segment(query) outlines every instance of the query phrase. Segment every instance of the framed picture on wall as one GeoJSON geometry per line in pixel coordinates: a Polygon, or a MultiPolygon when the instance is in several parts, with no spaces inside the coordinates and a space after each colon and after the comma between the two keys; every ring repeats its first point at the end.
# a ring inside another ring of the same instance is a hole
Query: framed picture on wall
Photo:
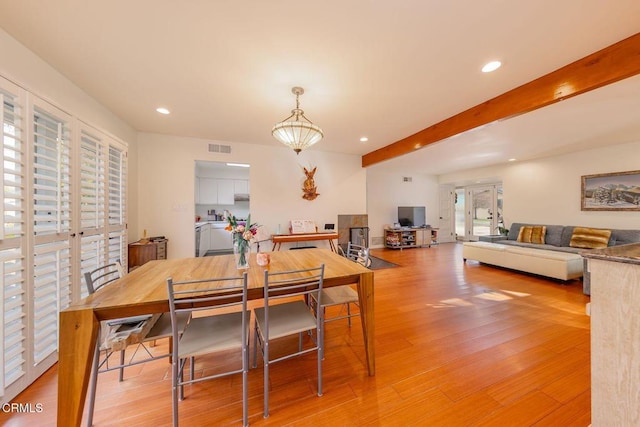
{"type": "Polygon", "coordinates": [[[640,170],[633,171],[588,175],[582,176],[581,195],[581,210],[586,211],[640,211],[640,170]]]}

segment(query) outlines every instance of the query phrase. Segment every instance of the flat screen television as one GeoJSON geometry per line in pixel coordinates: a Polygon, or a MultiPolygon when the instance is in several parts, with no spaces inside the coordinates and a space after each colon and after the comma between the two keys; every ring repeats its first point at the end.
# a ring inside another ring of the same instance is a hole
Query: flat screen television
{"type": "Polygon", "coordinates": [[[423,205],[422,207],[398,207],[398,223],[403,227],[421,227],[426,224],[426,209],[423,205]]]}

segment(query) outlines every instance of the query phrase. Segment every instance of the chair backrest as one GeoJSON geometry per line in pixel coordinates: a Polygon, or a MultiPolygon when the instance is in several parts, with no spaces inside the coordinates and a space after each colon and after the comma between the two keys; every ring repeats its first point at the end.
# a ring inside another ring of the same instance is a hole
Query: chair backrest
{"type": "Polygon", "coordinates": [[[119,262],[115,262],[97,268],[91,271],[84,273],[85,284],[90,295],[92,294],[101,288],[118,279],[123,275],[123,271],[119,262]]]}
{"type": "Polygon", "coordinates": [[[368,268],[370,264],[370,259],[369,248],[360,245],[356,245],[349,242],[345,256],[353,261],[358,263],[368,268]]]}
{"type": "Polygon", "coordinates": [[[265,323],[265,332],[268,338],[268,320],[269,304],[271,300],[299,296],[305,296],[309,298],[311,293],[316,294],[318,307],[321,305],[320,297],[321,298],[324,275],[324,263],[317,267],[305,269],[276,272],[264,271],[264,295],[265,313],[264,317],[265,323]]]}
{"type": "MultiPolygon", "coordinates": [[[[234,277],[216,278],[174,282],[171,277],[167,278],[167,284],[174,348],[174,356],[177,356],[177,345],[180,331],[178,326],[177,315],[179,313],[218,309],[232,306],[241,305],[243,314],[247,309],[247,293],[248,275],[245,271],[241,277],[234,277]]],[[[242,315],[242,340],[246,343],[246,316],[242,315]]]]}

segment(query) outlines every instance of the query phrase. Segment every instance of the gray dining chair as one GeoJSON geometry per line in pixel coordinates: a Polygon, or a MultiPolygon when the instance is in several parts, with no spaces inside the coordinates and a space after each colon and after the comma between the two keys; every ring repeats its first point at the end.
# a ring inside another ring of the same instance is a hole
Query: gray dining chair
{"type": "MultiPolygon", "coordinates": [[[[170,317],[167,312],[157,315],[146,315],[115,319],[100,322],[100,331],[94,354],[90,382],[87,422],[88,427],[92,425],[95,408],[98,374],[114,370],[119,370],[119,382],[124,380],[124,368],[159,359],[169,357],[170,352],[154,355],[145,344],[164,338],[169,339],[169,347],[172,348],[172,330],[170,317]],[[125,338],[133,334],[141,334],[131,346],[124,347],[120,350],[113,350],[113,346],[109,342],[110,338],[125,338]],[[110,365],[110,361],[115,352],[119,354],[119,361],[114,365],[110,365]],[[127,362],[126,353],[128,347],[136,347],[127,362]],[[140,350],[145,353],[145,357],[135,359],[140,350]],[[145,335],[144,330],[149,330],[145,335]]],[[[114,282],[124,275],[124,270],[119,262],[114,262],[84,273],[85,284],[89,294],[93,294],[114,282]]],[[[188,315],[181,315],[178,320],[179,329],[183,330],[189,319],[188,315]]]]}
{"type": "Polygon", "coordinates": [[[243,425],[248,426],[248,402],[249,332],[250,312],[247,308],[247,271],[239,277],[216,278],[174,282],[172,278],[168,278],[167,282],[172,330],[174,340],[172,364],[172,402],[173,426],[177,427],[179,422],[178,406],[180,400],[184,400],[184,385],[195,383],[236,374],[242,374],[242,389],[243,425]],[[223,351],[236,352],[240,367],[222,372],[215,370],[210,375],[194,378],[194,362],[196,357],[223,351]],[[179,328],[179,314],[189,314],[191,319],[181,336],[179,328]],[[188,380],[184,376],[184,368],[188,358],[190,365],[190,374],[188,380]],[[206,310],[206,314],[197,317],[190,314],[206,310]],[[230,308],[242,307],[240,311],[228,312],[230,308]]]}
{"type": "MultiPolygon", "coordinates": [[[[322,290],[321,305],[316,294],[311,294],[309,302],[314,312],[318,312],[318,306],[323,312],[324,323],[347,318],[349,327],[351,327],[351,318],[360,315],[359,310],[359,300],[357,291],[348,285],[327,288],[322,290]],[[326,317],[326,307],[342,306],[337,316],[326,317]],[[352,311],[351,305],[357,307],[359,311],[352,311]],[[347,314],[342,314],[345,310],[347,314]]],[[[349,241],[346,252],[342,254],[347,258],[368,268],[371,263],[369,249],[363,246],[353,244],[349,241]]]]}
{"type": "Polygon", "coordinates": [[[318,378],[317,395],[322,396],[322,363],[324,346],[322,311],[316,317],[302,299],[281,303],[276,302],[281,299],[302,296],[308,298],[310,294],[322,291],[324,275],[324,263],[318,267],[305,269],[277,272],[264,271],[264,307],[254,308],[255,318],[255,326],[253,356],[253,367],[257,367],[257,353],[259,345],[262,353],[264,374],[264,418],[269,417],[269,368],[271,364],[312,352],[317,352],[317,374],[318,378]],[[270,352],[271,341],[298,334],[298,351],[274,358],[270,352]],[[307,335],[311,336],[313,342],[311,346],[306,348],[303,344],[303,338],[307,335]]]}

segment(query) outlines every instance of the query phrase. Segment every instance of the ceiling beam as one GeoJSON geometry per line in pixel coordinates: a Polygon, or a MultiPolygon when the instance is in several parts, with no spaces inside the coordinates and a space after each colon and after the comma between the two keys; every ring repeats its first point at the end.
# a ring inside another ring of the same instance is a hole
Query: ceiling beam
{"type": "Polygon", "coordinates": [[[451,117],[398,141],[362,156],[362,166],[365,167],[415,151],[441,140],[498,120],[502,120],[522,114],[636,75],[640,73],[640,32],[630,37],[552,72],[451,117]]]}

